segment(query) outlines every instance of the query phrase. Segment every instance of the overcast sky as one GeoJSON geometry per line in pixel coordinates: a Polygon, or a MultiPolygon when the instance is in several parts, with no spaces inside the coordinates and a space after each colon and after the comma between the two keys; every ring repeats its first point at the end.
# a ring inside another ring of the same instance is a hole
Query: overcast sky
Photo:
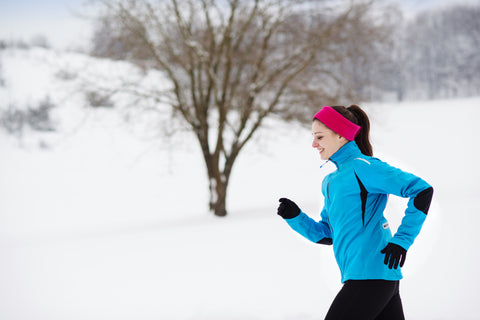
{"type": "MultiPolygon", "coordinates": [[[[0,0],[0,39],[12,40],[17,39],[22,39],[29,42],[35,35],[42,35],[46,36],[49,42],[53,47],[62,49],[76,47],[85,47],[89,39],[92,32],[92,24],[88,19],[79,17],[87,11],[90,7],[86,6],[90,0],[0,0]]],[[[431,7],[459,2],[458,0],[383,0],[399,3],[403,8],[409,12],[426,9],[431,7]]],[[[461,0],[463,1],[480,3],[480,0],[461,0]]]]}
{"type": "Polygon", "coordinates": [[[44,35],[54,47],[61,48],[84,45],[88,40],[92,31],[91,23],[87,19],[80,16],[89,8],[84,5],[89,2],[87,0],[0,0],[0,39],[22,39],[29,42],[35,35],[44,35]]]}

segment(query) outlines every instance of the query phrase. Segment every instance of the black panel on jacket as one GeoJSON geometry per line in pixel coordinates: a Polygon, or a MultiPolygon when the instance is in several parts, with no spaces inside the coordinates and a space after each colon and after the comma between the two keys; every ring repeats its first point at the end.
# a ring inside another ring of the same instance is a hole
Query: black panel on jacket
{"type": "Polygon", "coordinates": [[[414,200],[414,204],[415,208],[416,208],[426,214],[427,214],[430,206],[433,195],[433,186],[422,191],[416,196],[414,200]]]}
{"type": "Polygon", "coordinates": [[[365,225],[365,216],[366,204],[368,192],[358,176],[357,175],[355,172],[355,176],[359,185],[361,191],[360,194],[361,199],[362,217],[362,224],[365,225]]]}
{"type": "Polygon", "coordinates": [[[332,245],[333,242],[331,238],[324,238],[320,240],[317,243],[317,244],[332,245]]]}

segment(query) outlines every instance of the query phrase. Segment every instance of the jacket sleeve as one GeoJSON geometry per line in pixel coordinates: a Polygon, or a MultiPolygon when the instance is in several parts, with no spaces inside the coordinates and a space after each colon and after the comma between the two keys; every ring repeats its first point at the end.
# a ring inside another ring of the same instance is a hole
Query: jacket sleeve
{"type": "Polygon", "coordinates": [[[391,194],[409,199],[401,224],[398,228],[391,241],[407,250],[413,243],[416,237],[419,233],[427,215],[433,194],[433,188],[426,182],[420,178],[410,173],[405,172],[375,158],[371,158],[367,160],[361,159],[355,169],[355,173],[369,193],[376,193],[391,194]]]}
{"type": "Polygon", "coordinates": [[[328,220],[325,209],[323,209],[321,215],[321,219],[318,223],[302,211],[297,217],[290,219],[285,219],[291,228],[309,240],[316,243],[330,245],[332,244],[332,234],[330,230],[329,226],[327,222],[328,220]]]}

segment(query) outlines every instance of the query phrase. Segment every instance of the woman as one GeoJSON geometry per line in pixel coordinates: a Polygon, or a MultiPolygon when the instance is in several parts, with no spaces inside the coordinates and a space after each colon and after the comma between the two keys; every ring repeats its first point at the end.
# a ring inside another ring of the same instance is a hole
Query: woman
{"type": "Polygon", "coordinates": [[[324,196],[324,205],[319,223],[315,221],[302,212],[294,202],[286,198],[279,199],[278,214],[296,231],[313,242],[323,244],[333,244],[335,258],[340,269],[343,286],[331,305],[325,319],[386,319],[391,320],[404,319],[403,309],[399,293],[399,281],[402,277],[400,267],[404,264],[407,251],[418,234],[426,217],[433,194],[433,188],[422,179],[393,167],[373,157],[372,149],[369,139],[370,124],[366,113],[358,106],[352,105],[347,108],[342,106],[324,107],[314,116],[312,126],[313,142],[312,147],[318,150],[322,159],[333,162],[338,169],[324,178],[322,185],[322,192],[324,196]],[[388,223],[383,214],[389,193],[409,199],[404,218],[396,233],[392,236],[388,223]]]}

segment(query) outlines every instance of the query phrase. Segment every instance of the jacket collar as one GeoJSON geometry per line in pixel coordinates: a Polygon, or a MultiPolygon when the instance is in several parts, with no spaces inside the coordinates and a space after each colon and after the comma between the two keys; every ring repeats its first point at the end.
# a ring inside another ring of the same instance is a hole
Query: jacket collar
{"type": "Polygon", "coordinates": [[[347,160],[360,156],[362,154],[355,141],[350,141],[341,147],[338,151],[333,154],[330,158],[331,161],[334,162],[337,167],[347,160]]]}

